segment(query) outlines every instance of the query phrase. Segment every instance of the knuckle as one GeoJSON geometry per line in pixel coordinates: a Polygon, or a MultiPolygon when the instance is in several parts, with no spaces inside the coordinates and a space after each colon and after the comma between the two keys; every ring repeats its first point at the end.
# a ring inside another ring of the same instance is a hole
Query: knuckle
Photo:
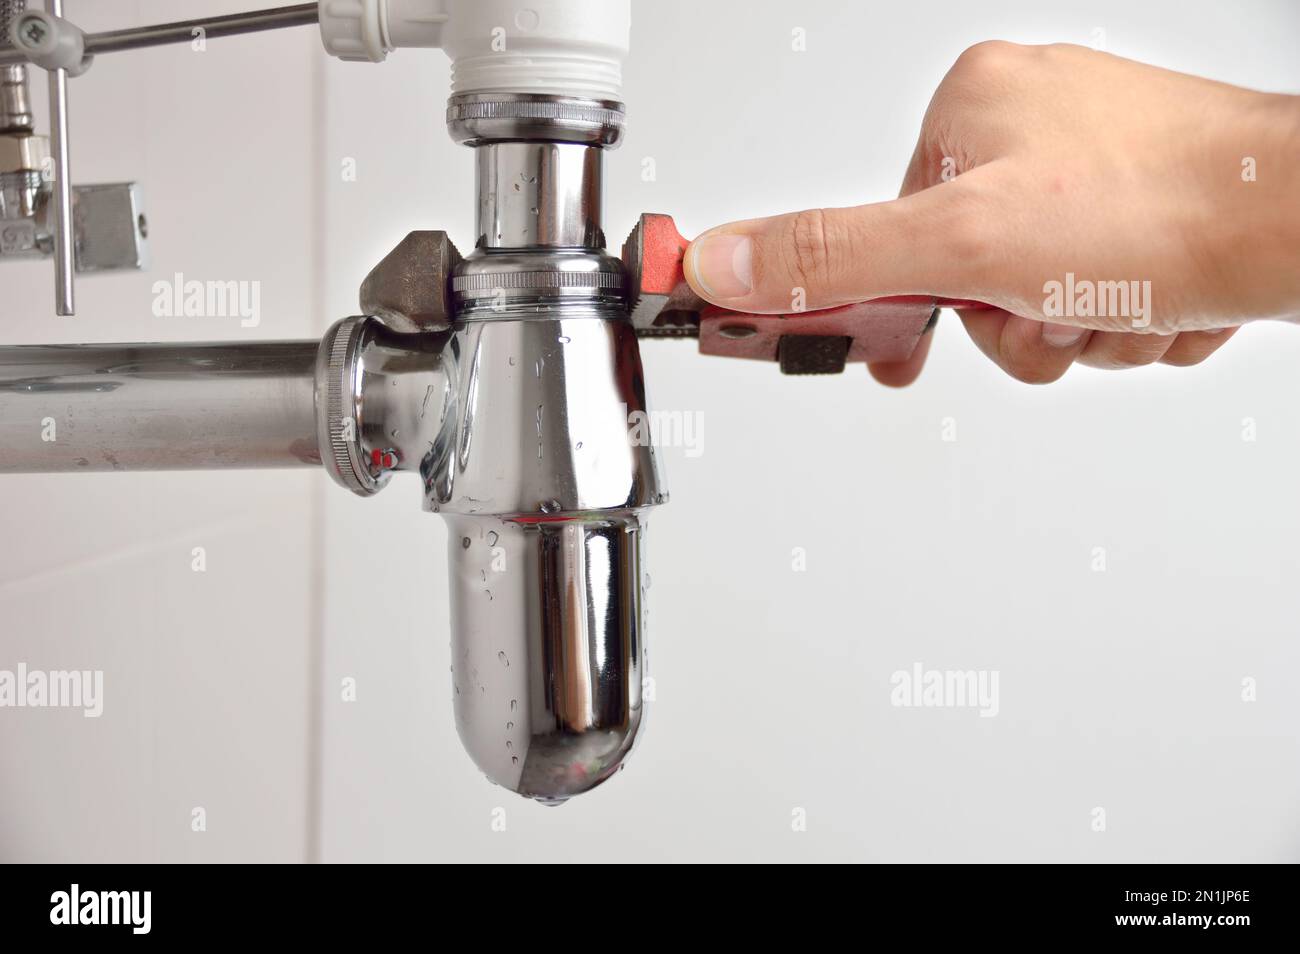
{"type": "Polygon", "coordinates": [[[1025,53],[1029,48],[1015,43],[999,40],[988,40],[975,44],[963,51],[956,62],[954,70],[974,78],[986,79],[1018,71],[1022,68],[1025,53]]]}
{"type": "Polygon", "coordinates": [[[1046,63],[1063,66],[1069,64],[1076,64],[1087,58],[1098,56],[1096,51],[1088,47],[1073,43],[1061,42],[1055,42],[1029,48],[1039,54],[1046,63]]]}
{"type": "Polygon", "coordinates": [[[1178,367],[1190,367],[1202,363],[1219,349],[1231,335],[1231,331],[1211,336],[1194,333],[1179,333],[1170,348],[1160,360],[1166,364],[1178,367]]]}
{"type": "Polygon", "coordinates": [[[792,279],[806,288],[819,286],[826,283],[831,275],[831,254],[826,213],[820,209],[812,209],[793,214],[787,222],[784,246],[786,250],[788,270],[792,279]]]}
{"type": "Polygon", "coordinates": [[[1170,337],[1151,334],[1144,335],[1124,334],[1106,340],[1104,347],[1097,352],[1089,355],[1095,366],[1107,369],[1123,370],[1147,366],[1158,361],[1165,356],[1171,344],[1170,337]]]}
{"type": "Polygon", "coordinates": [[[1170,345],[1169,339],[1162,336],[1142,336],[1142,340],[1122,348],[1117,356],[1117,360],[1122,367],[1142,367],[1157,362],[1167,351],[1170,345]]]}

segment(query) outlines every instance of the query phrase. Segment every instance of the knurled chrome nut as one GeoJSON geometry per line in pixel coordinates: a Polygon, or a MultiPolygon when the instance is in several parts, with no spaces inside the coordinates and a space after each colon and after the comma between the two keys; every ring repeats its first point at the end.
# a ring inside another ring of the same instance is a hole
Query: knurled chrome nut
{"type": "Polygon", "coordinates": [[[547,94],[517,93],[479,93],[455,94],[448,102],[446,117],[449,134],[454,141],[472,146],[497,141],[553,141],[616,148],[624,134],[625,106],[619,101],[593,100],[547,94]]]}
{"type": "Polygon", "coordinates": [[[43,172],[47,169],[50,155],[48,137],[24,133],[0,135],[0,173],[25,172],[43,172]]]}
{"type": "Polygon", "coordinates": [[[318,441],[322,462],[332,478],[342,486],[361,496],[372,496],[385,486],[390,475],[385,473],[376,478],[364,458],[361,442],[362,425],[355,399],[358,369],[358,357],[369,319],[364,315],[340,320],[326,332],[318,352],[316,372],[316,393],[318,441]]]}
{"type": "Polygon", "coordinates": [[[547,314],[546,306],[563,302],[568,306],[591,305],[624,307],[625,278],[622,263],[605,252],[533,248],[529,250],[477,250],[459,263],[453,273],[451,287],[458,319],[470,319],[535,317],[547,314]]]}

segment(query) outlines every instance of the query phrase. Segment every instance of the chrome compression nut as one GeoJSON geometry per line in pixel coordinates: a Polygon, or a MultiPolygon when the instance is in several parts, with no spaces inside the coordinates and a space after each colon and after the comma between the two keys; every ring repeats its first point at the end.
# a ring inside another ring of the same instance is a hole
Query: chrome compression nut
{"type": "Polygon", "coordinates": [[[442,353],[449,334],[429,331],[398,333],[371,316],[345,318],[328,329],[318,348],[315,369],[315,395],[317,443],[324,468],[336,482],[360,496],[370,496],[386,486],[393,472],[420,472],[429,459],[438,456],[447,384],[442,353]]]}
{"type": "Polygon", "coordinates": [[[453,96],[448,102],[446,117],[449,134],[455,142],[473,146],[490,142],[508,141],[561,142],[615,148],[621,141],[624,128],[625,107],[621,102],[575,98],[544,94],[510,93],[472,93],[453,96]]]}
{"type": "Polygon", "coordinates": [[[457,265],[452,280],[452,295],[458,317],[465,320],[547,317],[558,309],[566,316],[575,316],[587,308],[622,307],[625,299],[625,273],[620,261],[602,252],[569,250],[531,250],[509,251],[480,250],[457,265]]]}
{"type": "Polygon", "coordinates": [[[390,476],[389,472],[373,470],[363,455],[361,447],[361,424],[357,410],[357,398],[361,386],[359,357],[368,319],[362,315],[337,321],[323,336],[317,357],[316,390],[318,441],[323,465],[332,478],[342,486],[361,496],[372,496],[385,486],[390,476]]]}

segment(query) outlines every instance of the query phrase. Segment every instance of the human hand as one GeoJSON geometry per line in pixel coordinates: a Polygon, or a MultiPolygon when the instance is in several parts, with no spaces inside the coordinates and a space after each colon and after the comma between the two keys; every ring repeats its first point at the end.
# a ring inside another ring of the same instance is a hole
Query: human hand
{"type": "MultiPolygon", "coordinates": [[[[1300,318],[1300,97],[1255,92],[1069,45],[1025,46],[995,41],[974,45],[959,58],[934,94],[898,200],[844,209],[818,209],[721,226],[702,235],[686,251],[685,275],[697,294],[722,307],[756,313],[788,313],[797,288],[810,310],[892,295],[923,294],[985,302],[990,308],[960,310],[965,328],[980,349],[1012,376],[1032,384],[1057,380],[1074,361],[1100,368],[1197,364],[1223,344],[1238,325],[1257,318],[1300,318]]],[[[929,335],[906,362],[871,365],[871,373],[885,384],[906,385],[918,376],[929,348],[929,335]]]]}

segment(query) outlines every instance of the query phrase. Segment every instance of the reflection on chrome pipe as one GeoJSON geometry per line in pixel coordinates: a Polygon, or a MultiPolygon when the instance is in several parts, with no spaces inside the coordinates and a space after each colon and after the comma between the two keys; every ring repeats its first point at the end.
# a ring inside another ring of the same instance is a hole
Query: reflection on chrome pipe
{"type": "Polygon", "coordinates": [[[442,436],[422,465],[428,507],[449,519],[454,697],[459,734],[474,761],[497,785],[554,804],[594,787],[615,773],[629,752],[642,719],[641,684],[644,674],[643,534],[648,509],[666,500],[652,447],[631,441],[627,415],[645,409],[641,362],[633,329],[623,313],[591,306],[588,317],[493,319],[458,323],[443,353],[447,384],[442,436]]]}
{"type": "Polygon", "coordinates": [[[485,248],[520,249],[553,248],[604,248],[605,239],[601,229],[602,175],[603,150],[597,146],[552,142],[503,142],[480,145],[475,149],[478,202],[476,247],[485,248]]]}
{"type": "Polygon", "coordinates": [[[119,471],[278,467],[319,464],[314,393],[318,341],[294,341],[247,344],[126,344],[0,347],[0,473],[79,471],[119,471]]]}
{"type": "Polygon", "coordinates": [[[643,529],[637,512],[604,514],[598,519],[557,518],[554,522],[509,521],[496,517],[449,516],[454,702],[458,732],[471,757],[490,779],[520,794],[553,804],[591,789],[617,772],[631,749],[642,718],[643,606],[641,583],[643,529]]]}

